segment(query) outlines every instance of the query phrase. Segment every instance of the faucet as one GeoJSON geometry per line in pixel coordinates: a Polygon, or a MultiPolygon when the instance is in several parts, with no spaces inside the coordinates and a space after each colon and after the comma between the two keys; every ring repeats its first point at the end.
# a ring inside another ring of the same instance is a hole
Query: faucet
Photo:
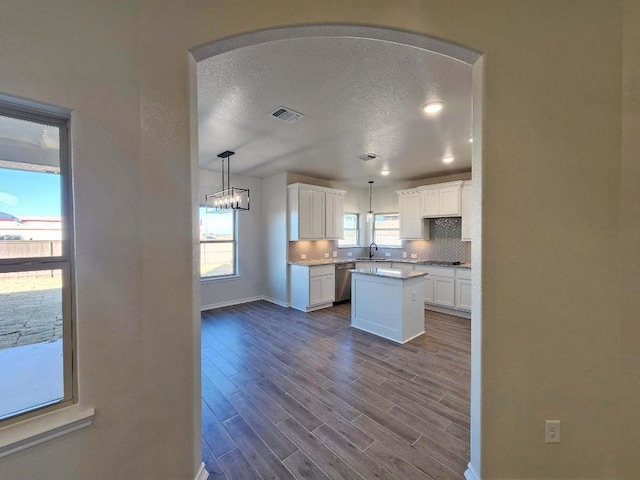
{"type": "Polygon", "coordinates": [[[369,257],[370,259],[373,258],[374,254],[372,252],[372,246],[376,246],[375,247],[376,252],[378,249],[378,247],[376,243],[375,242],[371,242],[371,244],[369,246],[369,257]]]}

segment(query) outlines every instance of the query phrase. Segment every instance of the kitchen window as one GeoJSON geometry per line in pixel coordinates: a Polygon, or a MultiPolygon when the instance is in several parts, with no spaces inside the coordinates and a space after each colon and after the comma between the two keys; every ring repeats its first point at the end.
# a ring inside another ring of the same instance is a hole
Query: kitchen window
{"type": "Polygon", "coordinates": [[[69,138],[69,116],[43,112],[39,110],[0,102],[0,222],[0,392],[0,426],[74,404],[74,363],[73,359],[74,323],[72,304],[73,284],[73,227],[69,138]]]}
{"type": "Polygon", "coordinates": [[[380,247],[400,247],[401,245],[399,225],[399,213],[377,213],[374,215],[373,228],[373,241],[380,247]]]}
{"type": "Polygon", "coordinates": [[[227,210],[220,213],[207,212],[206,207],[201,206],[199,210],[200,218],[200,271],[202,279],[225,277],[236,275],[236,250],[237,246],[236,235],[236,210],[227,210]]]}
{"type": "Polygon", "coordinates": [[[343,217],[343,239],[338,239],[338,247],[355,247],[360,246],[359,214],[355,213],[345,213],[343,217]]]}

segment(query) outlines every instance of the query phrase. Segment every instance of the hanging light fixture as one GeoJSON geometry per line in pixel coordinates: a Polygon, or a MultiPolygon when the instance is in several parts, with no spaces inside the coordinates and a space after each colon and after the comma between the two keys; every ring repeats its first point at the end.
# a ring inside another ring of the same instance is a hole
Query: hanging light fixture
{"type": "Polygon", "coordinates": [[[222,159],[222,168],[221,172],[222,184],[222,190],[215,193],[206,195],[206,209],[207,213],[222,213],[229,210],[243,210],[248,211],[250,208],[250,193],[249,189],[244,189],[230,186],[230,157],[236,153],[232,151],[225,151],[216,156],[222,159]],[[225,183],[225,158],[227,163],[226,170],[226,186],[225,183]]]}
{"type": "Polygon", "coordinates": [[[373,216],[374,214],[372,208],[372,186],[374,182],[374,181],[370,180],[369,182],[368,180],[369,186],[369,210],[367,213],[367,222],[371,223],[373,220],[373,216]]]}

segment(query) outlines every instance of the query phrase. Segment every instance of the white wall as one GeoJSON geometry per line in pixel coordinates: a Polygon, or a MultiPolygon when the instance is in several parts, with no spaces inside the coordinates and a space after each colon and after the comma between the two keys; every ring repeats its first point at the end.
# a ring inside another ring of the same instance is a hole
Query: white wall
{"type": "Polygon", "coordinates": [[[287,173],[277,175],[262,180],[262,197],[264,217],[263,222],[264,229],[263,238],[263,249],[265,276],[265,286],[264,295],[277,303],[288,304],[288,273],[287,256],[288,252],[287,217],[287,173]]]}
{"type": "MultiPolygon", "coordinates": [[[[79,402],[81,407],[96,407],[95,424],[88,428],[0,459],[0,479],[5,480],[44,479],[145,479],[143,444],[147,433],[142,412],[147,409],[144,397],[146,382],[143,357],[143,266],[141,234],[140,105],[138,67],[138,44],[139,18],[136,6],[128,1],[89,1],[74,3],[46,2],[42,3],[2,2],[0,21],[0,88],[3,93],[72,109],[71,132],[75,203],[76,288],[74,298],[76,307],[79,402]]],[[[155,292],[159,296],[170,296],[168,284],[155,292]]],[[[180,291],[189,291],[189,277],[179,287],[180,291]]],[[[186,232],[190,236],[190,213],[187,209],[186,232]]],[[[188,303],[181,314],[191,316],[188,303]]],[[[170,424],[157,428],[162,436],[170,424]]],[[[176,258],[171,255],[166,259],[169,264],[176,258]]],[[[149,339],[149,351],[153,351],[153,341],[149,339]]],[[[157,192],[161,198],[168,192],[157,192]]],[[[155,411],[152,403],[148,411],[155,411]]]]}
{"type": "Polygon", "coordinates": [[[6,93],[72,108],[77,220],[78,315],[80,402],[97,407],[96,425],[0,460],[2,480],[141,479],[193,480],[198,464],[198,313],[193,307],[194,250],[198,246],[191,233],[193,124],[190,93],[195,67],[188,50],[219,38],[278,26],[323,23],[371,24],[423,33],[486,52],[483,96],[482,371],[482,479],[506,478],[637,478],[638,370],[638,229],[632,225],[638,202],[637,26],[640,22],[636,0],[538,2],[515,0],[494,2],[427,0],[324,2],[305,0],[177,2],[169,0],[44,2],[4,1],[0,18],[0,88],[6,93]],[[549,448],[543,441],[544,418],[563,420],[563,444],[549,448]],[[171,218],[175,228],[166,231],[166,219],[171,218]]]}
{"type": "MultiPolygon", "coordinates": [[[[231,178],[232,186],[250,189],[251,202],[249,211],[238,211],[237,216],[237,230],[238,276],[231,279],[201,281],[201,305],[203,310],[231,303],[263,296],[265,292],[263,252],[264,233],[263,228],[263,208],[262,181],[258,178],[236,175],[232,173],[231,178]]],[[[221,173],[199,168],[199,204],[205,205],[205,195],[221,190],[221,173]]]]}

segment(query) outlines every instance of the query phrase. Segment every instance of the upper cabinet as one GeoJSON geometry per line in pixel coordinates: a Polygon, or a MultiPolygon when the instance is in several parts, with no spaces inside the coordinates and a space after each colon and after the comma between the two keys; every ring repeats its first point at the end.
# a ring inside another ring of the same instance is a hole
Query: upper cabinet
{"type": "Polygon", "coordinates": [[[424,222],[424,218],[432,218],[452,216],[461,216],[462,212],[461,199],[461,189],[465,182],[456,181],[446,183],[423,186],[405,190],[398,191],[399,199],[400,225],[400,238],[415,240],[428,238],[428,222],[424,222]]]}
{"type": "Polygon", "coordinates": [[[338,191],[326,191],[325,196],[325,238],[330,239],[342,239],[344,235],[343,233],[344,223],[343,219],[344,215],[344,192],[338,191]]]}
{"type": "Polygon", "coordinates": [[[424,239],[424,221],[422,217],[422,194],[419,192],[413,192],[405,193],[399,192],[399,206],[400,228],[400,238],[409,240],[424,239]]]}
{"type": "Polygon", "coordinates": [[[471,226],[472,208],[472,181],[464,181],[461,191],[461,241],[471,241],[471,236],[472,230],[471,226]]]}
{"type": "Polygon", "coordinates": [[[418,188],[422,191],[422,217],[429,217],[461,216],[461,187],[463,182],[458,181],[441,184],[432,185],[418,188]]]}
{"type": "Polygon", "coordinates": [[[296,183],[288,186],[290,240],[318,240],[343,238],[343,200],[346,192],[317,186],[296,183]]]}

